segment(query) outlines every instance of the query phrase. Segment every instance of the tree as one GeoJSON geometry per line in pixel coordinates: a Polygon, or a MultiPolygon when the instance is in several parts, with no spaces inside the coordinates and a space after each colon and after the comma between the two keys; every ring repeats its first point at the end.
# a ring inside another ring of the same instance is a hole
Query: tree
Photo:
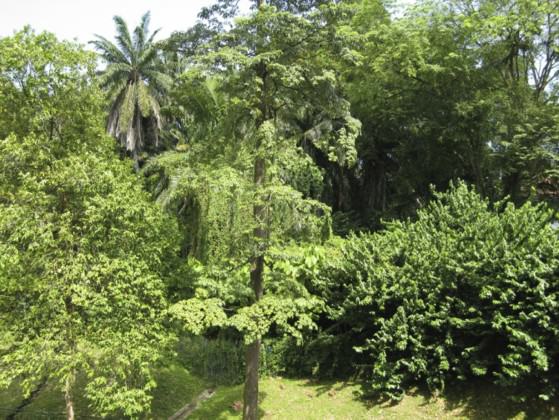
{"type": "Polygon", "coordinates": [[[103,96],[93,80],[95,57],[72,43],[58,42],[52,34],[36,34],[27,29],[0,41],[0,108],[29,117],[19,121],[7,116],[0,141],[0,318],[0,387],[19,381],[27,395],[39,384],[46,381],[64,393],[68,419],[74,419],[75,382],[78,377],[85,380],[85,394],[96,414],[135,417],[149,409],[150,391],[155,384],[150,370],[171,338],[162,323],[166,307],[164,277],[175,250],[176,229],[173,221],[165,217],[142,190],[128,166],[114,155],[112,140],[103,132],[103,96]]]}
{"type": "MultiPolygon", "coordinates": [[[[250,182],[248,209],[251,231],[247,241],[234,243],[237,247],[246,244],[246,248],[239,252],[238,268],[231,270],[222,269],[222,274],[213,279],[210,272],[196,289],[198,294],[193,300],[181,302],[175,306],[173,311],[177,317],[196,327],[191,330],[200,331],[205,318],[193,322],[193,314],[204,307],[216,325],[234,327],[243,335],[246,345],[246,372],[243,417],[256,420],[258,412],[258,388],[261,338],[273,327],[297,335],[297,330],[312,326],[312,314],[316,303],[301,285],[289,287],[287,278],[280,276],[274,277],[270,271],[274,261],[265,262],[272,249],[297,240],[297,232],[304,231],[305,219],[328,225],[328,208],[293,188],[302,187],[290,175],[296,172],[295,167],[309,162],[303,145],[311,144],[329,159],[350,166],[355,160],[354,143],[360,124],[349,113],[349,105],[342,95],[337,74],[329,65],[334,58],[342,55],[344,37],[336,31],[332,23],[343,10],[330,5],[300,14],[279,10],[260,1],[255,4],[257,10],[249,17],[238,21],[230,30],[222,32],[205,56],[198,58],[200,71],[219,80],[218,87],[228,101],[220,118],[220,129],[206,141],[223,141],[230,152],[229,163],[234,162],[238,173],[250,182]],[[219,311],[226,304],[230,317],[219,311]],[[305,120],[309,126],[301,127],[299,120],[305,120]],[[289,217],[295,213],[300,217],[289,217]]],[[[315,228],[311,240],[320,240],[315,228]]],[[[220,271],[213,263],[209,271],[220,271]]]]}
{"type": "Polygon", "coordinates": [[[460,24],[469,48],[475,49],[479,66],[488,74],[493,75],[493,85],[496,92],[491,99],[495,104],[497,120],[493,122],[496,131],[490,140],[498,168],[502,194],[509,196],[518,205],[535,196],[534,191],[537,185],[556,177],[554,170],[556,165],[558,140],[555,120],[559,114],[557,90],[559,78],[559,53],[557,46],[559,39],[559,7],[555,1],[547,0],[532,1],[524,0],[509,0],[497,2],[486,1],[474,2],[459,0],[451,2],[450,16],[460,24]]]}
{"type": "Polygon", "coordinates": [[[513,0],[495,2],[459,0],[454,1],[419,2],[403,16],[391,16],[383,1],[366,0],[355,4],[355,14],[344,24],[353,34],[361,60],[358,66],[339,66],[353,114],[362,122],[362,132],[357,141],[359,170],[340,172],[335,164],[322,165],[334,188],[333,200],[329,202],[335,211],[345,212],[355,228],[378,229],[382,218],[410,216],[431,197],[430,184],[445,190],[451,180],[462,179],[475,185],[480,193],[496,201],[508,195],[518,204],[532,198],[541,198],[539,185],[545,183],[547,191],[556,184],[554,172],[557,139],[553,121],[557,114],[556,82],[558,75],[559,58],[554,50],[558,35],[557,2],[513,0]]]}
{"type": "Polygon", "coordinates": [[[131,36],[125,21],[119,16],[114,16],[117,32],[115,45],[102,36],[96,35],[97,39],[91,42],[99,52],[103,60],[107,63],[107,68],[102,72],[101,86],[107,89],[112,104],[109,113],[107,127],[108,133],[117,137],[125,150],[131,153],[136,170],[139,170],[140,153],[148,146],[159,147],[159,131],[162,125],[161,121],[160,106],[163,96],[173,81],[164,73],[158,55],[158,48],[153,41],[159,30],[149,33],[150,12],[142,16],[140,25],[135,28],[131,36]]]}

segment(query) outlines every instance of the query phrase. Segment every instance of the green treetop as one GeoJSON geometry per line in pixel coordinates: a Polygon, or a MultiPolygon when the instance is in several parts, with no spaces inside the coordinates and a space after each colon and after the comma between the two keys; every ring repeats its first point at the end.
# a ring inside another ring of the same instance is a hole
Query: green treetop
{"type": "Polygon", "coordinates": [[[50,34],[37,34],[26,30],[0,41],[0,109],[13,109],[13,114],[2,112],[2,118],[7,119],[0,141],[0,314],[0,387],[19,380],[27,395],[40,383],[47,381],[65,393],[68,419],[74,417],[73,398],[75,377],[85,378],[85,394],[95,412],[101,415],[115,414],[137,417],[149,408],[151,390],[155,385],[150,369],[170,338],[161,323],[166,307],[166,296],[162,277],[174,249],[174,223],[163,216],[156,206],[151,204],[127,165],[116,158],[111,139],[104,134],[102,119],[103,100],[99,90],[91,82],[94,57],[72,44],[59,42],[50,34]],[[29,116],[25,121],[15,118],[19,114],[29,116]]]}

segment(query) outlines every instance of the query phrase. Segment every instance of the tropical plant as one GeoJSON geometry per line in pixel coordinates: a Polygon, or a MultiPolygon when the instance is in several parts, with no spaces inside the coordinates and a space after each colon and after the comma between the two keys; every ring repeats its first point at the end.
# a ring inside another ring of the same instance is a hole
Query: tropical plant
{"type": "Polygon", "coordinates": [[[159,131],[162,125],[160,107],[163,96],[168,90],[172,82],[171,78],[164,73],[158,54],[158,48],[154,40],[159,30],[149,33],[150,15],[148,11],[141,19],[140,25],[136,27],[131,35],[125,21],[119,16],[114,17],[117,32],[116,45],[100,35],[96,35],[97,39],[91,42],[99,52],[102,58],[107,64],[101,75],[101,86],[107,89],[111,104],[107,125],[108,132],[119,139],[121,146],[133,156],[135,169],[139,169],[140,153],[147,147],[159,147],[159,131]]]}
{"type": "Polygon", "coordinates": [[[526,393],[535,392],[542,400],[557,396],[559,349],[556,342],[558,331],[559,267],[558,236],[551,223],[555,213],[544,205],[527,203],[520,207],[510,203],[491,204],[461,182],[445,193],[435,193],[436,199],[418,213],[418,221],[391,222],[384,232],[351,236],[337,248],[338,258],[331,251],[325,259],[315,250],[318,261],[317,273],[299,270],[302,282],[312,285],[310,292],[325,300],[327,319],[322,321],[322,329],[303,352],[326,375],[334,364],[339,372],[351,364],[363,375],[369,392],[400,400],[410,385],[423,382],[434,392],[440,392],[451,382],[484,378],[510,390],[530,386],[526,393]],[[351,346],[359,352],[351,354],[351,346]],[[338,363],[341,354],[345,363],[338,363]]]}
{"type": "MultiPolygon", "coordinates": [[[[304,292],[304,287],[269,287],[268,269],[273,263],[267,254],[273,245],[294,241],[318,241],[329,233],[329,211],[322,203],[308,198],[314,194],[316,180],[322,177],[317,169],[309,179],[301,178],[302,168],[315,168],[305,155],[302,141],[320,151],[329,160],[348,166],[355,162],[354,140],[359,132],[359,122],[351,117],[348,103],[343,96],[336,73],[330,66],[345,46],[345,36],[333,36],[324,22],[336,16],[339,10],[333,6],[301,16],[269,6],[263,1],[256,1],[254,13],[249,17],[238,21],[231,30],[216,38],[213,52],[199,61],[204,74],[210,74],[222,82],[217,86],[226,93],[227,106],[220,121],[222,126],[233,128],[221,131],[223,138],[237,153],[238,173],[250,182],[243,184],[250,196],[250,201],[244,206],[246,247],[243,258],[233,270],[212,266],[197,291],[197,300],[180,302],[172,311],[192,331],[192,313],[200,309],[227,304],[231,317],[215,316],[219,309],[203,319],[213,318],[221,327],[231,326],[243,336],[246,345],[246,374],[243,415],[244,419],[257,419],[258,379],[262,338],[273,328],[298,336],[297,329],[312,328],[312,315],[317,303],[304,292]],[[238,291],[231,302],[223,289],[238,291]],[[231,303],[237,306],[233,314],[231,303]],[[307,124],[298,124],[303,119],[307,124]]],[[[195,324],[198,331],[205,327],[204,322],[195,324]]]]}
{"type": "Polygon", "coordinates": [[[164,278],[168,278],[166,266],[175,253],[176,223],[165,217],[140,186],[127,165],[115,156],[112,139],[103,131],[103,95],[92,81],[96,57],[73,43],[59,42],[53,35],[25,30],[0,41],[0,110],[11,108],[11,113],[1,113],[3,122],[0,140],[0,350],[0,389],[19,383],[26,398],[45,382],[65,396],[67,417],[73,419],[77,377],[85,381],[84,392],[92,411],[103,416],[113,413],[119,417],[134,418],[149,410],[152,390],[155,384],[151,369],[171,337],[162,323],[166,307],[164,278]],[[30,117],[23,121],[9,117],[19,114],[30,117]]]}

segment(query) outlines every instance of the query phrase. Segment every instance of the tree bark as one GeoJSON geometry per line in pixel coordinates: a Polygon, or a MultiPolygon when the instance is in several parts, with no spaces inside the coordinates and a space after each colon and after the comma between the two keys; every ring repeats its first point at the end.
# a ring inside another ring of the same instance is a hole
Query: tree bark
{"type": "Polygon", "coordinates": [[[258,420],[259,380],[259,370],[260,356],[261,340],[257,340],[247,346],[246,353],[246,375],[244,389],[243,420],[258,420]]]}
{"type": "Polygon", "coordinates": [[[72,383],[74,381],[72,381],[69,376],[66,380],[65,389],[64,388],[65,394],[64,392],[66,408],[67,420],[74,420],[75,418],[73,400],[71,393],[72,383]]]}
{"type": "MultiPolygon", "coordinates": [[[[259,197],[259,192],[265,181],[266,171],[266,161],[261,152],[261,139],[259,138],[255,148],[256,155],[254,165],[254,182],[256,194],[256,202],[253,208],[253,217],[256,224],[253,234],[256,245],[255,255],[252,259],[250,278],[255,300],[257,302],[263,297],[263,280],[265,241],[268,235],[266,227],[266,210],[262,201],[263,197],[259,197]]],[[[245,355],[246,369],[244,392],[243,420],[258,420],[259,382],[259,372],[261,340],[257,339],[247,346],[245,355]]],[[[259,129],[269,116],[266,95],[266,68],[264,63],[258,67],[258,77],[262,78],[261,115],[257,125],[259,129]]],[[[265,0],[256,0],[258,10],[265,4],[265,0]]]]}
{"type": "MultiPolygon", "coordinates": [[[[244,393],[243,416],[243,420],[258,420],[259,375],[260,354],[261,340],[258,339],[247,346],[245,355],[246,367],[244,393]]],[[[254,238],[257,244],[255,255],[252,260],[252,264],[250,276],[255,302],[259,301],[263,295],[264,246],[264,242],[268,234],[265,224],[266,212],[264,205],[259,200],[263,197],[257,197],[257,202],[254,206],[253,210],[253,214],[256,225],[254,232],[254,238]]],[[[266,168],[266,163],[263,157],[258,156],[255,160],[254,171],[254,179],[257,195],[260,188],[263,184],[265,180],[266,168]]]]}

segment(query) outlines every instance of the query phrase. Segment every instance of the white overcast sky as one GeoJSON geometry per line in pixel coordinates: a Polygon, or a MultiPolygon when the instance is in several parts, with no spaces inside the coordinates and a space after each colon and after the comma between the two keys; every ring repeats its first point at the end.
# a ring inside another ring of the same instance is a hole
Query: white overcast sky
{"type": "MultiPolygon", "coordinates": [[[[185,30],[193,25],[200,9],[213,3],[213,0],[0,0],[0,36],[11,35],[14,31],[19,30],[28,24],[38,31],[46,30],[55,33],[59,38],[71,40],[75,39],[84,44],[93,39],[95,33],[104,36],[112,40],[115,33],[112,17],[117,14],[123,17],[131,30],[138,24],[141,16],[147,11],[151,11],[150,31],[161,28],[159,39],[166,37],[172,32],[178,30],[185,30]]],[[[241,0],[241,7],[244,11],[248,10],[249,0],[241,0]]],[[[414,0],[398,0],[402,4],[414,3],[414,0]]]]}
{"type": "MultiPolygon", "coordinates": [[[[115,32],[112,16],[117,15],[123,16],[131,30],[138,24],[141,16],[147,11],[151,11],[151,18],[150,31],[161,28],[159,39],[168,35],[175,30],[184,30],[193,25],[200,9],[213,3],[213,0],[0,0],[0,36],[10,35],[28,24],[38,31],[46,30],[54,33],[60,38],[71,40],[75,38],[82,43],[86,43],[94,38],[94,34],[100,34],[112,40],[115,32]]],[[[249,0],[244,0],[245,7],[249,0]]]]}

